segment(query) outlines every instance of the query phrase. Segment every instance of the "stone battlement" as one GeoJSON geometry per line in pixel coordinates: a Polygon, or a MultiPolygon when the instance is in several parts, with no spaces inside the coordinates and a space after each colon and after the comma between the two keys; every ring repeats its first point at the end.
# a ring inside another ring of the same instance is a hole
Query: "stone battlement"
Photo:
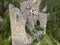
{"type": "Polygon", "coordinates": [[[25,44],[26,45],[32,43],[33,40],[31,36],[29,36],[25,31],[25,27],[27,21],[29,23],[27,24],[29,29],[32,30],[34,29],[34,25],[36,24],[36,20],[39,20],[42,28],[45,30],[44,32],[45,34],[46,29],[46,25],[47,17],[48,14],[44,13],[41,13],[37,10],[39,10],[39,6],[40,0],[24,0],[26,1],[22,1],[20,4],[20,8],[22,9],[19,9],[15,7],[11,4],[9,4],[9,10],[10,16],[11,28],[12,40],[12,44],[15,45],[24,45],[25,44]]]}

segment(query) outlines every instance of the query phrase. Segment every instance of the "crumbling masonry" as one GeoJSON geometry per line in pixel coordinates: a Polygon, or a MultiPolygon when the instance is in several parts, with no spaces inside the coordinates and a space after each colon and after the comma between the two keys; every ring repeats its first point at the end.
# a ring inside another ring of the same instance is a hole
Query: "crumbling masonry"
{"type": "Polygon", "coordinates": [[[26,1],[22,1],[20,4],[20,9],[19,9],[15,7],[11,4],[9,4],[9,9],[10,17],[11,27],[12,41],[12,45],[26,45],[32,43],[33,40],[31,36],[29,36],[25,31],[25,27],[27,21],[29,23],[27,25],[30,30],[34,29],[34,26],[36,22],[36,20],[39,20],[42,28],[44,29],[44,35],[46,32],[46,24],[47,18],[47,14],[43,13],[39,13],[39,8],[40,0],[24,0],[26,1]]]}

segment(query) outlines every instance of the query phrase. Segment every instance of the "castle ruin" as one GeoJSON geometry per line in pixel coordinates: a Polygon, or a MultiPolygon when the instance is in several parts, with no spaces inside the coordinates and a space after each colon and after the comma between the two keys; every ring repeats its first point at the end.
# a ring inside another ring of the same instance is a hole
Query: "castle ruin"
{"type": "Polygon", "coordinates": [[[10,15],[11,29],[12,41],[12,45],[24,45],[31,44],[33,40],[32,37],[27,34],[25,30],[25,25],[28,25],[26,26],[31,30],[33,30],[35,27],[34,26],[36,22],[36,20],[39,20],[42,28],[44,29],[44,33],[43,31],[44,35],[46,33],[46,29],[47,15],[49,15],[45,13],[41,13],[40,14],[39,9],[40,0],[25,0],[21,2],[20,5],[20,9],[19,9],[15,7],[11,4],[9,4],[9,11],[10,15]],[[26,23],[27,21],[27,24],[26,23]]]}

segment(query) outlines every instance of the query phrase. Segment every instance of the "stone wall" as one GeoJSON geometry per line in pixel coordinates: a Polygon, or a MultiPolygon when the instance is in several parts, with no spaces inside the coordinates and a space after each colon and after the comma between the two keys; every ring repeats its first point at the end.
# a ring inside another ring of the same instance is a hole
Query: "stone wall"
{"type": "Polygon", "coordinates": [[[15,7],[11,4],[9,6],[10,20],[11,24],[11,28],[12,40],[12,44],[15,45],[24,45],[25,44],[26,45],[32,43],[33,40],[31,36],[29,36],[25,31],[25,27],[27,21],[29,23],[27,24],[29,29],[32,30],[34,29],[34,25],[36,24],[36,20],[38,20],[39,19],[41,26],[44,30],[44,35],[46,32],[46,26],[47,18],[47,14],[45,13],[39,13],[38,9],[39,11],[39,6],[40,0],[27,0],[25,1],[24,1],[20,3],[21,5],[20,4],[20,9],[19,9],[15,7]]]}
{"type": "Polygon", "coordinates": [[[15,45],[20,45],[23,44],[21,45],[26,44],[32,43],[31,42],[32,39],[29,37],[27,35],[25,31],[25,20],[23,20],[23,16],[20,14],[20,10],[16,8],[12,5],[10,3],[9,8],[10,16],[11,28],[12,41],[12,44],[15,45]],[[18,18],[17,16],[18,14],[18,18]],[[29,39],[28,40],[28,38],[29,38],[29,39]]]}

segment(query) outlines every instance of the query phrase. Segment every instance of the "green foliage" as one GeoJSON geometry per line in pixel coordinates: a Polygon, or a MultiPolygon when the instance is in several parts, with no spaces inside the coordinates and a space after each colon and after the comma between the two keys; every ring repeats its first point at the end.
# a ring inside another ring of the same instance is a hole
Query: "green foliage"
{"type": "Polygon", "coordinates": [[[0,0],[0,16],[3,17],[5,13],[8,9],[10,7],[8,7],[11,2],[14,6],[15,6],[19,8],[20,8],[20,1],[22,0],[0,0]]]}
{"type": "Polygon", "coordinates": [[[4,12],[4,10],[5,10],[3,5],[0,1],[0,16],[3,16],[4,12]]]}
{"type": "Polygon", "coordinates": [[[6,18],[4,18],[1,24],[1,29],[0,30],[3,38],[8,38],[6,37],[10,36],[11,31],[10,28],[10,20],[8,15],[7,14],[6,18]]]}
{"type": "Polygon", "coordinates": [[[38,41],[36,38],[34,41],[33,39],[32,45],[37,45],[38,41]]]}
{"type": "Polygon", "coordinates": [[[2,37],[2,39],[6,40],[4,39],[6,39],[11,35],[10,24],[9,16],[7,14],[6,19],[5,17],[1,23],[0,32],[0,33],[2,37]]]}
{"type": "Polygon", "coordinates": [[[6,2],[4,6],[6,7],[4,8],[8,8],[8,7],[10,3],[19,8],[20,8],[20,1],[22,0],[6,0],[2,2],[6,2]]]}
{"type": "Polygon", "coordinates": [[[41,45],[57,45],[56,41],[55,40],[55,39],[50,36],[46,35],[44,35],[44,37],[40,44],[41,45]]]}
{"type": "Polygon", "coordinates": [[[19,8],[20,8],[20,1],[22,0],[8,0],[8,2],[13,4],[15,6],[19,8]]]}
{"type": "Polygon", "coordinates": [[[8,38],[12,35],[11,34],[10,23],[9,15],[7,15],[3,20],[1,23],[0,30],[0,38],[1,36],[0,40],[0,42],[1,40],[0,45],[12,45],[12,43],[11,39],[8,38]],[[8,42],[8,40],[9,40],[9,41],[8,42]]]}
{"type": "Polygon", "coordinates": [[[59,3],[60,5],[60,0],[42,0],[40,6],[40,10],[41,12],[46,5],[47,7],[47,8],[46,12],[49,13],[47,24],[47,32],[46,30],[47,34],[52,35],[55,39],[59,41],[60,44],[60,34],[59,36],[60,32],[60,7],[59,3]]]}
{"type": "MultiPolygon", "coordinates": [[[[41,0],[41,2],[39,6],[40,11],[42,11],[45,6],[46,6],[47,2],[47,0],[41,0]]],[[[48,1],[49,1],[50,0],[48,0],[48,1]]]]}
{"type": "Polygon", "coordinates": [[[43,30],[40,26],[40,22],[41,21],[37,20],[35,25],[35,29],[39,31],[42,30],[43,30]]]}
{"type": "Polygon", "coordinates": [[[2,37],[2,35],[0,35],[0,45],[12,45],[12,41],[11,38],[8,38],[4,40],[2,37]]]}
{"type": "Polygon", "coordinates": [[[3,45],[4,43],[4,41],[1,35],[0,36],[0,45],[3,45]]]}
{"type": "Polygon", "coordinates": [[[46,31],[48,35],[52,35],[52,34],[51,30],[48,30],[46,31]]]}
{"type": "Polygon", "coordinates": [[[6,16],[4,16],[7,9],[8,9],[8,4],[10,3],[6,3],[9,1],[5,0],[0,0],[0,16],[1,16],[3,20],[4,21],[0,22],[0,45],[13,45],[11,43],[13,42],[11,41],[7,41],[9,37],[10,36],[11,36],[10,23],[10,21],[8,13],[6,13],[6,16]],[[5,43],[6,42],[8,43],[5,43]]]}
{"type": "Polygon", "coordinates": [[[14,5],[19,8],[20,8],[20,0],[14,0],[14,5]]]}
{"type": "Polygon", "coordinates": [[[41,25],[35,25],[35,29],[39,31],[42,30],[44,30],[39,26],[41,25]]]}
{"type": "Polygon", "coordinates": [[[39,35],[40,40],[44,40],[43,39],[45,35],[43,33],[40,37],[39,35]]]}
{"type": "Polygon", "coordinates": [[[9,38],[5,40],[4,44],[7,45],[12,45],[12,40],[13,39],[9,38]]]}

